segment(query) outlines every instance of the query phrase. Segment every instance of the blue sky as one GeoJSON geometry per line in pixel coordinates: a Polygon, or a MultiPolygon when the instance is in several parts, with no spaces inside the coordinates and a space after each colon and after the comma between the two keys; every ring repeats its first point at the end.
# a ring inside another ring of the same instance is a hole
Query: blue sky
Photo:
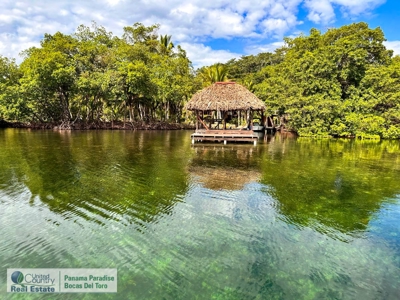
{"type": "Polygon", "coordinates": [[[362,21],[367,22],[371,28],[382,27],[387,39],[386,46],[394,50],[396,54],[400,53],[400,1],[396,0],[251,0],[244,1],[220,0],[138,0],[134,1],[122,0],[85,0],[81,1],[49,0],[36,1],[16,0],[2,0],[0,4],[0,54],[21,61],[19,54],[22,50],[38,45],[45,32],[52,34],[58,31],[65,33],[73,33],[80,24],[90,25],[92,20],[105,27],[116,35],[121,35],[123,27],[139,22],[149,25],[157,23],[161,25],[159,34],[171,34],[175,44],[180,44],[187,52],[195,67],[226,61],[240,56],[273,50],[282,45],[282,37],[287,36],[294,37],[302,33],[307,34],[312,27],[317,28],[324,32],[329,28],[362,21]]]}

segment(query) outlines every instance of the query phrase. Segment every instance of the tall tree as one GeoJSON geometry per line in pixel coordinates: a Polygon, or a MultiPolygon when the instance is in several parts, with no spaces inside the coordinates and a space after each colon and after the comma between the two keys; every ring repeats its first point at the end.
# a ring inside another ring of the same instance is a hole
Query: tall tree
{"type": "MultiPolygon", "coordinates": [[[[284,58],[281,63],[265,67],[260,73],[265,78],[262,83],[256,85],[256,94],[266,101],[267,106],[270,112],[277,112],[289,114],[289,127],[303,135],[359,135],[354,126],[348,126],[350,115],[355,107],[348,104],[361,93],[361,84],[369,69],[377,67],[383,67],[390,64],[392,52],[387,50],[383,44],[385,39],[381,28],[371,29],[364,23],[359,23],[328,30],[324,35],[316,29],[311,30],[310,35],[284,39],[286,44],[281,50],[284,54],[284,58]]],[[[381,124],[381,118],[369,119],[377,124],[381,124]]],[[[377,133],[382,136],[382,131],[371,131],[371,136],[377,133]]]]}
{"type": "Polygon", "coordinates": [[[28,112],[25,101],[21,95],[21,91],[19,81],[22,75],[14,59],[9,59],[0,55],[0,119],[17,120],[24,120],[28,112]]]}
{"type": "Polygon", "coordinates": [[[21,70],[24,75],[21,81],[22,87],[25,92],[26,101],[30,102],[33,115],[37,117],[40,121],[50,121],[61,122],[62,127],[68,128],[73,117],[71,111],[71,102],[76,92],[76,82],[78,75],[74,58],[77,51],[76,45],[76,41],[73,37],[58,33],[52,35],[46,34],[44,39],[41,43],[41,48],[30,48],[25,52],[26,58],[21,65],[21,70]]]}
{"type": "Polygon", "coordinates": [[[171,40],[172,36],[170,35],[160,35],[159,39],[159,43],[157,49],[160,54],[170,55],[172,52],[173,51],[174,45],[171,40]]]}

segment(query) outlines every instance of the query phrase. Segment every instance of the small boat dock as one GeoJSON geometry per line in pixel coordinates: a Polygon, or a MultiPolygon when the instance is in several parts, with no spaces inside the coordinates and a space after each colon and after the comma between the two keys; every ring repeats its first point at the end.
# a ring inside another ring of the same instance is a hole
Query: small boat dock
{"type": "Polygon", "coordinates": [[[192,143],[204,141],[223,142],[227,145],[227,142],[253,142],[254,145],[257,145],[258,135],[251,130],[198,130],[191,135],[192,143]]]}

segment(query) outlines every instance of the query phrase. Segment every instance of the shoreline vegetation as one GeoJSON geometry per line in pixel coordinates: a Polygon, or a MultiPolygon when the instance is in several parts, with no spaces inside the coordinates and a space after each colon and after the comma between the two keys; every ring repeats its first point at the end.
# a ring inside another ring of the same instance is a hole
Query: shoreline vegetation
{"type": "Polygon", "coordinates": [[[140,23],[124,27],[122,36],[116,36],[95,22],[89,27],[82,25],[72,34],[57,33],[44,35],[39,47],[32,47],[22,52],[22,62],[18,65],[15,60],[0,55],[0,127],[38,128],[67,130],[84,129],[190,129],[196,117],[185,109],[185,105],[198,90],[220,81],[234,81],[244,86],[264,102],[267,108],[266,114],[286,120],[285,129],[304,137],[354,137],[364,139],[400,139],[400,56],[394,56],[392,51],[384,47],[385,37],[381,28],[370,29],[367,23],[362,22],[329,29],[324,33],[316,29],[311,29],[310,33],[293,38],[284,38],[283,46],[270,53],[244,56],[221,63],[195,69],[181,46],[173,44],[171,35],[158,35],[159,25],[145,26],[140,23]]]}
{"type": "Polygon", "coordinates": [[[85,123],[78,123],[70,124],[70,128],[60,128],[59,124],[55,123],[31,123],[9,122],[0,119],[0,128],[13,128],[36,129],[68,130],[192,130],[196,128],[193,124],[181,123],[171,123],[163,121],[141,122],[143,121],[127,122],[118,121],[110,122],[104,122],[87,124],[85,123]]]}

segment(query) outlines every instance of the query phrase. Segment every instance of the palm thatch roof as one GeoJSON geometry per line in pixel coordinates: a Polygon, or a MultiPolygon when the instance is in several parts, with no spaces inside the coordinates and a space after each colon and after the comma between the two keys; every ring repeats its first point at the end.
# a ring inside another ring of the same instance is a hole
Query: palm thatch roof
{"type": "Polygon", "coordinates": [[[215,111],[219,110],[224,111],[249,110],[249,109],[263,111],[265,110],[265,103],[243,86],[234,82],[218,82],[196,93],[186,105],[186,109],[193,111],[199,110],[204,111],[215,111]]]}

